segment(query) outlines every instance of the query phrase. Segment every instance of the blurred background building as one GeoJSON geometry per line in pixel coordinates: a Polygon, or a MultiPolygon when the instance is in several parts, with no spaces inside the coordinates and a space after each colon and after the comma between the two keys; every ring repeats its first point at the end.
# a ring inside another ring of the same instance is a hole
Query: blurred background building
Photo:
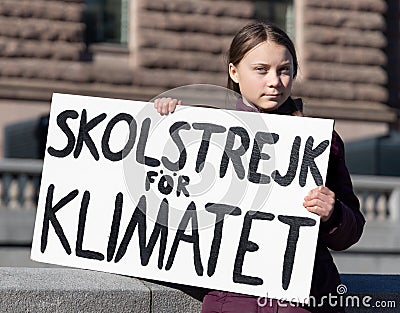
{"type": "MultiPolygon", "coordinates": [[[[235,32],[247,23],[258,18],[276,23],[289,33],[296,45],[300,61],[300,71],[294,87],[294,96],[303,97],[306,116],[334,118],[336,129],[345,140],[349,166],[366,215],[372,222],[365,240],[339,260],[342,271],[364,270],[354,261],[358,256],[369,263],[364,271],[395,272],[393,260],[400,260],[399,205],[400,201],[400,148],[399,120],[400,98],[400,0],[155,0],[0,0],[0,155],[3,159],[1,166],[1,206],[7,208],[34,208],[46,135],[47,119],[53,92],[138,100],[149,100],[166,90],[183,85],[204,83],[225,86],[226,80],[225,53],[235,32]],[[390,233],[390,240],[384,239],[390,233]]],[[[4,232],[3,247],[7,246],[8,238],[19,238],[10,222],[0,226],[0,235],[4,232]]],[[[29,247],[30,229],[26,218],[27,235],[13,246],[29,247]]]]}

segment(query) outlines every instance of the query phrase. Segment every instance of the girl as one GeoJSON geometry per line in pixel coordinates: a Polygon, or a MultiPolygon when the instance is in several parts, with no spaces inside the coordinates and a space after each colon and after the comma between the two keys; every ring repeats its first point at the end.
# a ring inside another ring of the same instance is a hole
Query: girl
{"type": "MultiPolygon", "coordinates": [[[[334,303],[340,303],[336,289],[340,284],[339,274],[328,249],[339,250],[346,249],[358,241],[362,233],[365,221],[359,209],[359,202],[353,191],[349,174],[345,164],[343,142],[337,133],[333,132],[331,149],[326,182],[326,186],[320,186],[312,190],[305,196],[303,205],[309,211],[319,215],[321,220],[312,281],[310,302],[309,306],[297,307],[271,299],[261,301],[256,297],[228,292],[211,291],[203,298],[202,313],[230,313],[321,312],[326,313],[330,312],[341,313],[345,310],[334,303]]],[[[275,26],[261,22],[246,25],[234,37],[228,53],[228,88],[235,91],[241,95],[236,107],[237,110],[292,115],[302,115],[295,102],[290,96],[292,89],[292,84],[297,73],[298,65],[295,48],[292,42],[285,32],[275,26]]],[[[176,106],[183,102],[180,100],[167,98],[155,99],[155,107],[159,113],[163,115],[174,111],[176,106]]]]}

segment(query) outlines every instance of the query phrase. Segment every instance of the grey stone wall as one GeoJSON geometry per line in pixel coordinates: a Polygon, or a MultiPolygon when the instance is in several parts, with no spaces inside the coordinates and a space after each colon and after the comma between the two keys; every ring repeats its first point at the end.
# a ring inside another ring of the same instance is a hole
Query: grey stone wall
{"type": "Polygon", "coordinates": [[[0,268],[1,283],[0,288],[0,311],[4,313],[27,312],[54,313],[70,313],[74,312],[97,313],[105,312],[110,313],[148,313],[152,312],[163,313],[177,313],[181,312],[192,313],[199,313],[201,309],[201,302],[184,292],[178,289],[152,283],[129,277],[99,272],[75,269],[45,268],[38,269],[26,268],[0,268]]]}
{"type": "MultiPolygon", "coordinates": [[[[124,276],[85,270],[57,268],[43,268],[39,269],[27,268],[0,268],[0,312],[5,313],[13,313],[17,312],[66,313],[76,312],[87,313],[183,313],[201,313],[201,305],[202,291],[197,293],[198,299],[192,293],[191,288],[172,286],[124,276]]],[[[343,284],[339,298],[331,299],[335,301],[340,301],[347,306],[346,312],[397,312],[400,305],[400,299],[398,291],[400,286],[400,277],[396,275],[342,275],[343,284]]]]}

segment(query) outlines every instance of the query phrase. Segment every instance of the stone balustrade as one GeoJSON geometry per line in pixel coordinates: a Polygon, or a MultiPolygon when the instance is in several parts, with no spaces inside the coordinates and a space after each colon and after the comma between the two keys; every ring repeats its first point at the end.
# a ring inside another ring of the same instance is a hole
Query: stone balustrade
{"type": "Polygon", "coordinates": [[[17,209],[35,210],[36,208],[39,191],[40,181],[43,162],[42,160],[28,159],[2,159],[0,162],[0,208],[12,210],[17,209]]]}

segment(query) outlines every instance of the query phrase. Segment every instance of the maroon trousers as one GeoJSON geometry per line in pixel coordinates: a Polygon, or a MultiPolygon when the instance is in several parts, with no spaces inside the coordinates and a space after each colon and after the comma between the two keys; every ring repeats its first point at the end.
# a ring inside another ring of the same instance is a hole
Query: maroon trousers
{"type": "Polygon", "coordinates": [[[272,299],[268,299],[227,292],[212,291],[206,295],[203,300],[202,313],[309,313],[309,311],[303,308],[291,306],[290,303],[285,303],[272,299]]]}

